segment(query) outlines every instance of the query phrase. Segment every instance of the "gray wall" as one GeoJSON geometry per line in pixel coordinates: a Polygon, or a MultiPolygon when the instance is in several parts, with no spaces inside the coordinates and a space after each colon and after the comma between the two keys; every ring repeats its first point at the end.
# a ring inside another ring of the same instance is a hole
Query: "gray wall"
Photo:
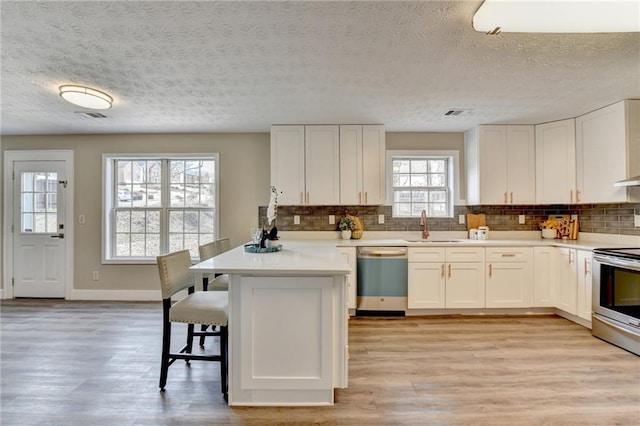
{"type": "Polygon", "coordinates": [[[104,290],[131,289],[142,290],[158,290],[157,269],[155,265],[101,265],[102,153],[220,153],[220,214],[219,219],[220,235],[230,237],[233,244],[239,244],[249,239],[249,229],[257,224],[256,213],[259,205],[265,205],[269,199],[269,168],[270,154],[268,133],[250,133],[244,134],[83,135],[49,136],[18,136],[2,138],[2,150],[44,150],[69,149],[74,151],[75,185],[73,218],[75,222],[74,261],[74,288],[79,289],[104,290]],[[100,281],[91,281],[93,270],[100,272],[100,281]],[[81,213],[86,216],[86,224],[78,224],[78,217],[81,213]]]}

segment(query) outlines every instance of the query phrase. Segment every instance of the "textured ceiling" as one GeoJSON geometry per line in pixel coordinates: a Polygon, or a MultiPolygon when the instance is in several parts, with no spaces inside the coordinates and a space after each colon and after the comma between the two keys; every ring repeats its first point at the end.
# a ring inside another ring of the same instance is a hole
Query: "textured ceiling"
{"type": "Polygon", "coordinates": [[[24,134],[215,132],[266,132],[271,124],[320,123],[382,123],[390,131],[463,131],[480,123],[538,123],[572,117],[625,98],[640,98],[640,33],[610,34],[501,34],[493,37],[472,30],[471,17],[482,1],[296,2],[250,2],[44,1],[0,1],[1,33],[1,134],[24,134]],[[58,97],[57,86],[70,83],[87,85],[110,93],[116,99],[112,109],[102,111],[108,118],[90,119],[74,113],[81,110],[58,97]],[[448,109],[470,109],[460,116],[443,116],[448,109]]]}

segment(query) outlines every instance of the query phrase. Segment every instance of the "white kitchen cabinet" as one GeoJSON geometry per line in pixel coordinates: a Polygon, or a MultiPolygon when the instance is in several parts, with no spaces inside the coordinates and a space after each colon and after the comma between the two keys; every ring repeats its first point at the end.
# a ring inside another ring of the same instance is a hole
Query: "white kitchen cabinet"
{"type": "Polygon", "coordinates": [[[591,270],[592,262],[592,252],[587,250],[577,250],[577,266],[578,270],[577,281],[577,315],[591,323],[592,307],[592,274],[591,270]]]}
{"type": "Polygon", "coordinates": [[[534,126],[526,125],[482,125],[465,133],[465,148],[467,171],[467,203],[472,204],[495,204],[499,205],[512,204],[535,204],[535,149],[534,126]]]}
{"type": "Polygon", "coordinates": [[[340,202],[344,205],[380,205],[385,203],[386,186],[385,179],[385,130],[383,125],[340,125],[340,202]]]}
{"type": "Polygon", "coordinates": [[[485,307],[490,308],[525,308],[531,306],[533,276],[532,271],[532,249],[528,247],[513,247],[511,248],[486,248],[485,257],[486,264],[485,293],[485,307]]]}
{"type": "Polygon", "coordinates": [[[559,254],[557,271],[558,271],[557,277],[556,296],[556,307],[570,314],[577,315],[577,296],[578,292],[577,273],[577,249],[562,248],[558,248],[559,254]]]}
{"type": "Polygon", "coordinates": [[[339,127],[335,125],[319,125],[317,126],[305,126],[305,181],[306,185],[305,204],[312,205],[331,205],[340,203],[340,196],[339,127]]]}
{"type": "Polygon", "coordinates": [[[408,300],[407,305],[409,309],[432,309],[445,308],[445,270],[446,266],[445,262],[445,248],[408,248],[409,261],[408,266],[408,300]]]}
{"type": "Polygon", "coordinates": [[[338,249],[343,255],[345,259],[351,268],[351,273],[346,276],[347,286],[347,301],[348,309],[356,309],[357,280],[357,266],[356,247],[338,247],[338,249]]]}
{"type": "Polygon", "coordinates": [[[625,202],[629,201],[626,187],[613,187],[615,182],[634,176],[640,175],[640,100],[626,100],[600,109],[576,118],[576,134],[577,178],[578,202],[586,203],[617,202],[625,202]]]}
{"type": "Polygon", "coordinates": [[[339,158],[339,126],[271,126],[271,184],[279,190],[279,205],[332,205],[339,204],[340,183],[339,158]]]}
{"type": "Polygon", "coordinates": [[[575,126],[575,118],[543,124],[535,125],[536,183],[536,204],[568,204],[577,202],[576,183],[575,126]]]}
{"type": "Polygon", "coordinates": [[[558,249],[554,247],[533,247],[533,280],[532,303],[532,307],[555,307],[555,297],[557,277],[557,264],[558,249]]]}
{"type": "Polygon", "coordinates": [[[408,251],[409,257],[408,292],[408,309],[464,308],[484,308],[484,277],[483,273],[484,255],[484,249],[475,247],[416,247],[410,247],[408,251]]]}
{"type": "Polygon", "coordinates": [[[270,162],[271,174],[271,185],[275,186],[280,193],[278,199],[279,204],[284,205],[295,205],[304,204],[305,184],[305,131],[304,126],[271,126],[270,143],[271,158],[270,162]]]}

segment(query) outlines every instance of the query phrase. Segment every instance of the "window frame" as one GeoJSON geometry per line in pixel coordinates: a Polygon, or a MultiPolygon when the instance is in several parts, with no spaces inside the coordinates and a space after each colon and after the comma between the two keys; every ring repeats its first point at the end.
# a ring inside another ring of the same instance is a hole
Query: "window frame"
{"type": "MultiPolygon", "coordinates": [[[[114,219],[115,211],[114,200],[118,190],[115,178],[115,160],[191,160],[206,159],[215,161],[215,186],[214,227],[213,232],[215,236],[219,236],[219,213],[220,209],[219,198],[220,183],[219,176],[220,161],[218,153],[180,153],[176,154],[170,153],[150,153],[146,154],[136,153],[111,153],[102,155],[102,234],[102,242],[101,247],[103,264],[157,264],[156,257],[114,257],[113,252],[115,241],[114,219]]],[[[161,227],[160,231],[161,239],[165,238],[167,243],[169,230],[168,215],[172,209],[171,205],[159,206],[161,218],[161,227]]],[[[168,197],[169,186],[162,184],[163,197],[168,197]]],[[[168,177],[163,173],[162,180],[168,183],[168,177]]],[[[153,210],[157,208],[145,208],[153,210]]]]}
{"type": "Polygon", "coordinates": [[[386,205],[391,206],[392,210],[392,217],[409,219],[420,216],[393,216],[394,208],[393,171],[393,160],[397,158],[427,159],[432,158],[446,158],[448,161],[447,167],[448,173],[447,179],[449,184],[448,198],[448,207],[446,216],[439,216],[439,218],[449,219],[454,218],[454,209],[455,205],[464,205],[464,201],[460,200],[460,182],[459,151],[455,150],[388,150],[386,153],[386,168],[388,172],[386,173],[387,196],[386,205]]]}

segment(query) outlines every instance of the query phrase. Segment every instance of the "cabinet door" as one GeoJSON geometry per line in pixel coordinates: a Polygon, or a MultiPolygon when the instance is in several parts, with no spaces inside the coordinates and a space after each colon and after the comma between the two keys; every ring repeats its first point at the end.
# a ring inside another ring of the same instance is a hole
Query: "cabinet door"
{"type": "Polygon", "coordinates": [[[486,296],[485,306],[488,308],[525,308],[531,306],[532,275],[531,262],[491,262],[486,265],[487,274],[485,286],[486,296]]]}
{"type": "Polygon", "coordinates": [[[507,195],[507,126],[481,126],[479,129],[479,180],[480,204],[505,204],[508,202],[507,195]]]}
{"type": "Polygon", "coordinates": [[[579,250],[577,253],[577,265],[578,269],[577,282],[577,315],[586,320],[591,321],[592,309],[592,276],[591,272],[592,258],[592,251],[579,250]]]}
{"type": "Polygon", "coordinates": [[[535,145],[534,126],[522,125],[524,126],[507,126],[507,154],[506,156],[508,204],[535,204],[535,145]]]}
{"type": "Polygon", "coordinates": [[[577,313],[577,270],[576,249],[559,248],[560,255],[558,265],[558,279],[556,297],[556,307],[575,316],[577,313]]]}
{"type": "Polygon", "coordinates": [[[445,304],[446,308],[484,308],[485,302],[485,290],[483,268],[483,263],[473,263],[448,263],[446,266],[446,275],[445,304]]]}
{"type": "Polygon", "coordinates": [[[569,119],[535,126],[536,176],[536,199],[538,204],[575,203],[576,164],[575,155],[575,119],[569,119]]]}
{"type": "Polygon", "coordinates": [[[385,172],[386,166],[385,152],[386,147],[385,130],[383,125],[363,125],[362,130],[362,189],[363,197],[362,204],[377,205],[381,205],[385,203],[386,191],[385,172]]]}
{"type": "Polygon", "coordinates": [[[343,205],[358,205],[363,203],[362,182],[363,174],[362,169],[363,165],[362,148],[362,126],[358,125],[348,125],[346,126],[340,125],[340,160],[340,203],[343,205]]]}
{"type": "Polygon", "coordinates": [[[305,197],[305,204],[316,205],[335,205],[340,203],[339,160],[339,126],[332,125],[330,126],[305,126],[305,184],[306,188],[305,197]]]}
{"type": "Polygon", "coordinates": [[[555,307],[555,302],[556,282],[557,274],[556,261],[557,249],[554,247],[535,247],[533,250],[533,261],[534,265],[533,274],[533,278],[532,307],[555,307]]]}
{"type": "Polygon", "coordinates": [[[408,309],[422,309],[445,308],[445,263],[409,263],[408,276],[408,309]]]}
{"type": "Polygon", "coordinates": [[[346,247],[339,247],[338,249],[343,255],[345,259],[351,268],[351,272],[347,276],[347,304],[349,309],[356,309],[357,277],[357,267],[356,248],[346,247]]]}
{"type": "Polygon", "coordinates": [[[614,187],[613,184],[617,181],[628,178],[627,159],[627,144],[625,110],[625,101],[615,104],[576,118],[577,187],[580,192],[578,201],[587,203],[606,202],[627,202],[627,193],[626,188],[614,187]]]}
{"type": "Polygon", "coordinates": [[[280,193],[278,199],[279,204],[284,205],[295,205],[304,204],[305,182],[305,131],[304,126],[271,126],[270,142],[271,160],[270,158],[271,177],[271,185],[275,186],[280,193]]]}

